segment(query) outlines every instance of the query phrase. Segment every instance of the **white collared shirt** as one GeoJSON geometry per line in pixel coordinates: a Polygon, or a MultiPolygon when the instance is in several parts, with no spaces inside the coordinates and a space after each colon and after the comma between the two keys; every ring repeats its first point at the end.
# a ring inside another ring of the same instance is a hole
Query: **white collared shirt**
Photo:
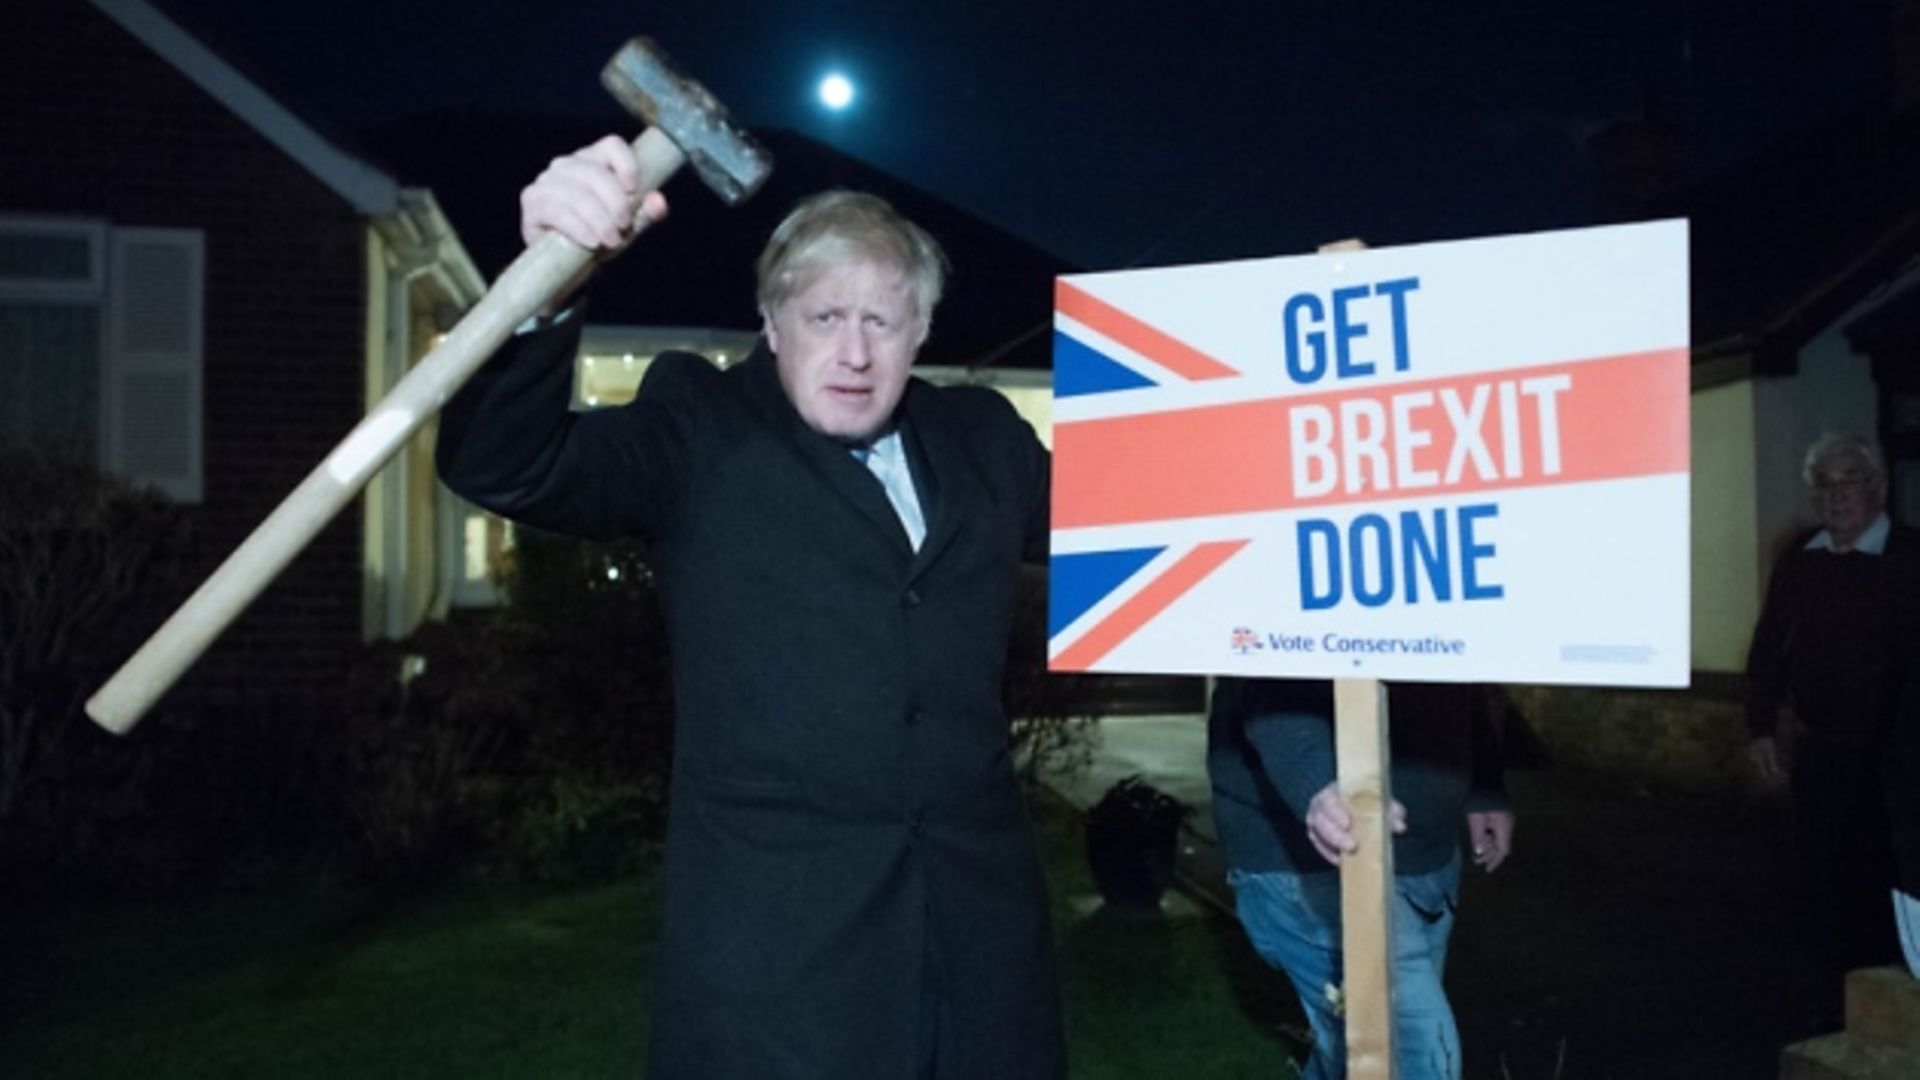
{"type": "MultiPolygon", "coordinates": [[[[1877,556],[1883,554],[1890,533],[1891,525],[1888,515],[1883,511],[1860,535],[1849,550],[1858,553],[1877,556]]],[[[1819,550],[1836,552],[1829,530],[1821,529],[1805,546],[1805,550],[1819,550]]]]}
{"type": "Polygon", "coordinates": [[[902,437],[897,429],[874,441],[863,461],[881,482],[907,533],[914,551],[918,551],[926,535],[926,524],[913,481],[902,437]]]}

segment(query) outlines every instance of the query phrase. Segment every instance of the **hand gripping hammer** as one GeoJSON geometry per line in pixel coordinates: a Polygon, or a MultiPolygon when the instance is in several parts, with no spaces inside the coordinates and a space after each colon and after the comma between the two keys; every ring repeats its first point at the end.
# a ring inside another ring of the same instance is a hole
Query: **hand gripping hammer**
{"type": "MultiPolygon", "coordinates": [[[[87,713],[102,727],[117,734],[128,732],[154,703],[365,484],[526,319],[543,309],[585,270],[593,254],[559,234],[549,234],[521,254],[437,347],[432,349],[103,686],[86,703],[87,713]]],[[[688,162],[729,206],[742,201],[760,186],[771,170],[771,158],[729,120],[726,110],[701,85],[679,74],[652,41],[637,37],[626,44],[602,70],[601,84],[650,126],[632,143],[639,162],[640,197],[660,187],[688,162]]]]}

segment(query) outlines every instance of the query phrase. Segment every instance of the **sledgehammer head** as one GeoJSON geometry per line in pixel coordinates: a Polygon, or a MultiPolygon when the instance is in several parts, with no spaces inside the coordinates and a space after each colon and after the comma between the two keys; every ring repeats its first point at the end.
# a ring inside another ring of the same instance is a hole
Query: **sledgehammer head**
{"type": "Polygon", "coordinates": [[[705,182],[729,205],[735,205],[754,192],[771,172],[771,157],[731,121],[726,110],[704,87],[680,74],[657,46],[646,37],[631,39],[609,62],[600,76],[603,86],[633,112],[672,139],[705,182]]]}

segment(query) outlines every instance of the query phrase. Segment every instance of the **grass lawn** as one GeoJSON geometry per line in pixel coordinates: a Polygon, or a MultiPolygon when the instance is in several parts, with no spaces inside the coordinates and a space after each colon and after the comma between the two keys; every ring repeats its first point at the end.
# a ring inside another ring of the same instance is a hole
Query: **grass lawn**
{"type": "Polygon", "coordinates": [[[1,1072],[13,1077],[309,1077],[402,1076],[520,1077],[621,1075],[643,1046],[645,1016],[636,990],[648,978],[652,952],[649,886],[628,883],[559,893],[467,885],[381,913],[353,910],[333,896],[255,898],[39,913],[35,940],[0,938],[25,964],[6,964],[1,1072]]]}
{"type": "MultiPolygon", "coordinates": [[[[644,1049],[655,923],[650,880],[560,890],[466,880],[421,897],[376,906],[324,892],[63,906],[6,912],[0,931],[0,1072],[9,1077],[587,1077],[636,1075],[644,1049]]],[[[1268,1078],[1291,1075],[1274,1024],[1289,1008],[1276,977],[1258,968],[1234,928],[1221,918],[1191,913],[1166,919],[1125,918],[1097,908],[1074,819],[1050,805],[1040,815],[1061,950],[1073,1076],[1080,1078],[1268,1078]]]]}

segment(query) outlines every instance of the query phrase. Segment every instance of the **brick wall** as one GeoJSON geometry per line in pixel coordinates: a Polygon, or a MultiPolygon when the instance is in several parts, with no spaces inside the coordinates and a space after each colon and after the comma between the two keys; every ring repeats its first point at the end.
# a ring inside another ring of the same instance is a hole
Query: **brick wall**
{"type": "MultiPolygon", "coordinates": [[[[206,234],[204,498],[194,523],[207,573],[251,531],[349,429],[363,411],[364,223],[349,205],[112,21],[78,0],[14,0],[0,48],[0,213],[92,217],[113,225],[195,228],[206,234]]],[[[225,636],[170,700],[240,702],[300,698],[335,688],[360,636],[360,517],[351,509],[339,517],[225,636]]]]}

